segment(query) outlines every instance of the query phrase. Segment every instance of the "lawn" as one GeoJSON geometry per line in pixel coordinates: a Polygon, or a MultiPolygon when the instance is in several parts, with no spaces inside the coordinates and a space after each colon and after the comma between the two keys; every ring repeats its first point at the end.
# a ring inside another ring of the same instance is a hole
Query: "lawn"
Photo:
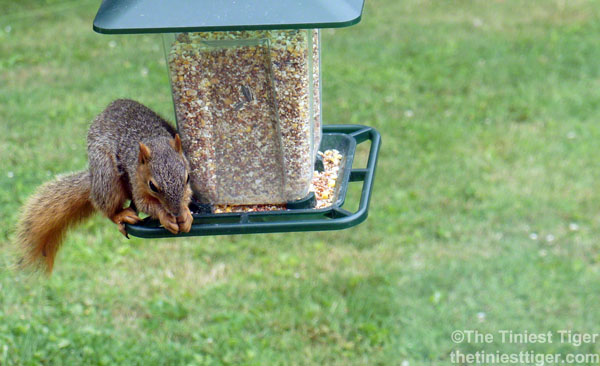
{"type": "Polygon", "coordinates": [[[569,330],[582,333],[600,333],[600,168],[598,161],[600,134],[600,1],[554,0],[367,0],[361,24],[348,28],[323,31],[322,66],[324,123],[363,123],[380,130],[383,142],[369,217],[365,223],[345,231],[147,240],[122,238],[115,225],[98,215],[71,232],[59,254],[54,274],[49,278],[32,277],[11,269],[14,227],[20,206],[38,185],[57,174],[86,168],[86,131],[91,119],[116,97],[135,98],[173,121],[173,110],[161,42],[159,35],[111,36],[93,33],[91,26],[99,1],[30,0],[17,2],[0,0],[0,311],[0,365],[450,365],[452,352],[517,352],[598,354],[600,345],[594,341],[577,347],[564,342],[525,344],[502,342],[497,336],[492,343],[452,342],[451,335],[454,330],[473,330],[497,335],[500,330],[541,333],[569,330]]]}

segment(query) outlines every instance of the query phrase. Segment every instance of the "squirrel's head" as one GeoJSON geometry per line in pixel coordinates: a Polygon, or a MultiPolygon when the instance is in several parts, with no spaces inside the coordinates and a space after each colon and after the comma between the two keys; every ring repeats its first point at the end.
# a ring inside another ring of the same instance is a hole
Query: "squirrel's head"
{"type": "Polygon", "coordinates": [[[148,195],[160,202],[161,206],[167,211],[174,216],[179,216],[181,213],[181,208],[189,202],[191,195],[189,172],[189,165],[183,154],[180,137],[177,133],[174,138],[162,137],[152,139],[139,143],[139,162],[137,170],[137,180],[138,184],[143,190],[148,195]]]}

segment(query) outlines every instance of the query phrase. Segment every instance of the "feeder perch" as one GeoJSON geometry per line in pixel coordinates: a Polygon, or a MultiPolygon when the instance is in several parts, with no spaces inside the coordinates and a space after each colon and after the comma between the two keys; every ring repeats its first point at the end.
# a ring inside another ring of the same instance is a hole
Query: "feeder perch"
{"type": "MultiPolygon", "coordinates": [[[[190,205],[195,220],[187,236],[344,229],[362,222],[367,216],[380,141],[380,134],[371,127],[352,125],[321,125],[321,104],[320,29],[349,26],[360,22],[364,0],[322,0],[294,1],[256,0],[251,2],[240,0],[163,1],[159,0],[103,0],[94,22],[94,31],[110,34],[162,33],[173,98],[176,120],[185,153],[191,165],[190,177],[195,199],[190,205]],[[314,193],[309,192],[314,172],[323,169],[317,151],[338,150],[342,155],[331,206],[316,209],[314,193]],[[212,213],[214,205],[258,205],[278,206],[276,211],[212,213]],[[350,182],[362,182],[363,186],[358,210],[353,213],[342,208],[350,182]],[[356,146],[366,141],[371,142],[367,168],[351,169],[356,146]]],[[[142,237],[173,237],[154,220],[147,219],[138,224],[126,227],[129,234],[142,237]]]]}

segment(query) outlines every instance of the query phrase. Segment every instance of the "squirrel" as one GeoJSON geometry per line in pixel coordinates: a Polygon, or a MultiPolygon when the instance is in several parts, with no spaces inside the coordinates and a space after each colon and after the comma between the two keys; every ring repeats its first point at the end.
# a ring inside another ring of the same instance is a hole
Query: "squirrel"
{"type": "Polygon", "coordinates": [[[25,203],[16,231],[16,238],[22,251],[21,266],[42,269],[49,275],[52,271],[56,255],[68,229],[92,215],[96,211],[100,211],[118,226],[120,232],[128,238],[125,225],[139,223],[138,211],[143,212],[159,220],[163,227],[174,234],[190,231],[193,219],[188,206],[192,195],[189,180],[189,164],[183,153],[180,137],[169,123],[147,107],[133,100],[119,99],[114,101],[92,121],[87,137],[89,170],[62,176],[41,186],[25,203]],[[123,207],[127,201],[132,202],[128,208],[123,207]]]}

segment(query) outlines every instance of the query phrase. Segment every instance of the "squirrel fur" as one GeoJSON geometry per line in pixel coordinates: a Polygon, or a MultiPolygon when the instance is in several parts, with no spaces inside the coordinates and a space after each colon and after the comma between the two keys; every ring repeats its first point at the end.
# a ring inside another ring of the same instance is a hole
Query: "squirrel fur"
{"type": "Polygon", "coordinates": [[[172,233],[189,232],[193,219],[188,207],[192,194],[189,182],[189,165],[183,153],[179,136],[171,125],[150,109],[132,100],[120,99],[111,103],[91,124],[87,138],[89,170],[62,176],[41,186],[25,204],[17,227],[16,238],[22,251],[21,266],[39,268],[50,274],[53,268],[56,254],[68,229],[98,211],[117,224],[120,232],[127,237],[125,224],[135,224],[141,220],[137,214],[141,211],[159,220],[164,227],[172,233]],[[131,200],[131,205],[125,209],[124,204],[131,200]]]}

